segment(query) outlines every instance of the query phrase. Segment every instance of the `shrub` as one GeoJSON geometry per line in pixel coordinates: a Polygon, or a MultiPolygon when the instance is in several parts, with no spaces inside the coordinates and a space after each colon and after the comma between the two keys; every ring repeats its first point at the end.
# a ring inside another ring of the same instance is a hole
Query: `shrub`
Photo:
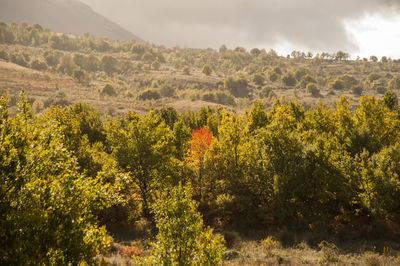
{"type": "Polygon", "coordinates": [[[7,61],[9,60],[9,56],[7,52],[3,50],[0,50],[0,59],[7,61]]]}
{"type": "Polygon", "coordinates": [[[184,74],[186,75],[190,75],[190,71],[189,67],[185,67],[183,70],[184,74]]]}
{"type": "Polygon", "coordinates": [[[335,90],[340,90],[344,89],[345,85],[343,81],[339,79],[335,79],[331,84],[330,86],[335,90]]]}
{"type": "Polygon", "coordinates": [[[278,74],[275,72],[270,72],[269,75],[269,80],[273,82],[277,81],[278,77],[278,74]]]}
{"type": "Polygon", "coordinates": [[[268,87],[263,87],[265,88],[262,88],[259,94],[259,97],[262,98],[268,98],[271,92],[273,92],[272,88],[268,87]]]}
{"type": "Polygon", "coordinates": [[[308,74],[306,74],[306,75],[302,77],[300,81],[300,85],[302,88],[306,88],[309,83],[317,83],[317,80],[316,82],[315,78],[308,74]]]}
{"type": "Polygon", "coordinates": [[[311,94],[311,95],[315,97],[316,96],[318,96],[320,94],[320,90],[319,89],[315,83],[309,83],[306,88],[307,92],[311,94]]]}
{"type": "Polygon", "coordinates": [[[324,240],[319,244],[318,245],[320,248],[323,254],[323,260],[326,262],[331,263],[335,263],[339,261],[339,250],[337,246],[333,243],[328,242],[324,240]]]}
{"type": "Polygon", "coordinates": [[[353,86],[357,85],[359,82],[353,75],[345,74],[341,76],[338,78],[344,82],[344,87],[347,89],[352,87],[353,86]]]}
{"type": "Polygon", "coordinates": [[[150,257],[145,261],[150,264],[161,265],[217,265],[221,262],[222,254],[225,248],[222,243],[222,236],[213,234],[211,228],[204,228],[202,219],[200,215],[197,211],[197,204],[191,199],[191,188],[179,186],[161,195],[154,205],[154,210],[156,225],[159,230],[156,239],[156,243],[152,244],[154,248],[150,257]]]}
{"type": "Polygon", "coordinates": [[[356,86],[353,86],[351,90],[352,90],[353,94],[358,95],[358,96],[362,94],[363,90],[362,86],[358,85],[354,85],[356,86]]]}
{"type": "Polygon", "coordinates": [[[303,77],[304,76],[309,73],[309,70],[305,68],[300,68],[296,70],[295,73],[295,77],[299,82],[303,77]]]}
{"type": "Polygon", "coordinates": [[[43,71],[47,70],[48,67],[46,63],[42,61],[40,61],[37,59],[36,59],[31,62],[31,68],[39,71],[43,71]]]}
{"type": "Polygon", "coordinates": [[[175,93],[175,88],[168,84],[165,84],[161,87],[160,92],[161,96],[166,97],[173,97],[175,93]]]}
{"type": "Polygon", "coordinates": [[[139,99],[142,100],[156,100],[161,98],[161,96],[159,92],[154,89],[149,89],[142,91],[139,95],[139,99]]]}
{"type": "Polygon", "coordinates": [[[11,62],[24,67],[28,67],[28,60],[21,54],[13,54],[10,56],[10,60],[11,62]]]}
{"type": "Polygon", "coordinates": [[[264,75],[260,73],[256,73],[253,77],[253,82],[258,85],[260,86],[264,84],[265,80],[265,79],[264,75]]]}
{"type": "Polygon", "coordinates": [[[296,80],[293,74],[289,72],[287,73],[286,74],[282,76],[282,81],[284,85],[289,86],[295,86],[297,81],[296,80]]]}
{"type": "Polygon", "coordinates": [[[390,79],[389,85],[390,89],[395,90],[400,90],[400,76],[398,76],[396,77],[391,80],[390,79]]]}
{"type": "Polygon", "coordinates": [[[376,73],[372,73],[368,75],[367,80],[370,82],[374,82],[376,80],[380,79],[382,76],[376,73]]]}
{"type": "Polygon", "coordinates": [[[151,67],[153,67],[151,68],[157,71],[160,69],[161,64],[159,60],[157,59],[152,63],[151,67]]]}
{"type": "Polygon", "coordinates": [[[206,64],[206,66],[205,64],[202,70],[202,74],[203,73],[208,76],[211,75],[212,71],[211,67],[210,66],[206,64]]]}
{"type": "Polygon", "coordinates": [[[237,78],[237,79],[230,77],[226,79],[224,84],[226,89],[228,89],[230,93],[236,97],[245,97],[248,95],[249,91],[247,87],[248,83],[246,79],[242,77],[243,78],[237,78]]]}
{"type": "Polygon", "coordinates": [[[113,86],[109,84],[106,84],[103,88],[101,92],[101,94],[111,96],[113,96],[117,94],[113,86]]]}
{"type": "Polygon", "coordinates": [[[274,237],[270,236],[269,236],[260,242],[262,243],[261,244],[264,249],[268,251],[272,249],[279,248],[281,246],[279,242],[274,237]]]}
{"type": "Polygon", "coordinates": [[[0,211],[2,218],[0,222],[0,244],[1,248],[0,265],[93,265],[95,257],[98,253],[105,250],[111,242],[111,238],[107,236],[105,228],[97,226],[96,215],[102,208],[110,206],[112,199],[117,196],[112,194],[112,188],[96,178],[88,178],[80,172],[76,159],[73,154],[64,147],[64,140],[61,132],[63,126],[58,126],[53,120],[39,124],[37,120],[32,117],[27,100],[20,102],[18,114],[12,117],[8,116],[6,100],[0,98],[0,138],[2,145],[0,152],[0,178],[1,184],[0,188],[1,200],[0,211]]]}

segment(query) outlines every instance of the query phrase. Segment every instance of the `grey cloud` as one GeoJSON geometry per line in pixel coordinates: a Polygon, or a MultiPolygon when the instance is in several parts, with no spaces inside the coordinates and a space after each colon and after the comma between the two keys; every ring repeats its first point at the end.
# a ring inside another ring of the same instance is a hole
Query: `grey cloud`
{"type": "Polygon", "coordinates": [[[291,44],[295,47],[317,51],[330,51],[345,50],[351,52],[357,51],[357,47],[345,29],[345,21],[360,18],[367,14],[383,14],[387,16],[391,16],[399,12],[400,0],[112,0],[80,0],[91,6],[97,11],[107,16],[148,41],[169,46],[208,47],[216,48],[223,44],[233,47],[241,45],[271,47],[280,42],[286,42],[291,44]]]}

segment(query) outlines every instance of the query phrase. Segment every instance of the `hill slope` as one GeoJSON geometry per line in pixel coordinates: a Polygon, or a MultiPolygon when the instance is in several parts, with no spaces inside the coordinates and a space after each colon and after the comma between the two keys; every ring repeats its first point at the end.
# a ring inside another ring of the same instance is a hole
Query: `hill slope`
{"type": "Polygon", "coordinates": [[[54,31],[80,35],[87,32],[96,37],[102,37],[106,36],[114,40],[130,40],[135,39],[142,42],[142,40],[127,30],[94,11],[87,5],[78,1],[71,0],[0,0],[0,20],[11,23],[15,23],[26,22],[30,24],[39,24],[54,31]]]}

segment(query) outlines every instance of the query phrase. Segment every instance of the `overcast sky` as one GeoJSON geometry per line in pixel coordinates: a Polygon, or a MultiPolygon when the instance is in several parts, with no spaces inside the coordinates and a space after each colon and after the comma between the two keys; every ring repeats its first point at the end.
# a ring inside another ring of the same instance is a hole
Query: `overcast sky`
{"type": "Polygon", "coordinates": [[[349,52],[354,56],[385,55],[396,58],[400,58],[400,0],[111,0],[79,0],[89,5],[96,11],[106,16],[145,40],[159,45],[188,47],[195,48],[217,48],[223,44],[231,48],[238,46],[243,46],[247,48],[259,47],[268,49],[273,48],[283,55],[295,50],[318,52],[322,51],[333,52],[340,50],[349,52]]]}

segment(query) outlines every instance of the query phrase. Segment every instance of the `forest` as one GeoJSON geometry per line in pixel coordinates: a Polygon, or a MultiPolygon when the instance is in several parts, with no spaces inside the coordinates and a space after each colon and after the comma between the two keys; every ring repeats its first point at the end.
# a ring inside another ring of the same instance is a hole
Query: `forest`
{"type": "Polygon", "coordinates": [[[159,265],[318,264],[350,264],[354,260],[362,265],[395,265],[400,263],[400,110],[397,94],[400,88],[400,62],[388,58],[351,60],[345,52],[313,55],[295,51],[286,57],[254,48],[249,52],[240,47],[230,50],[223,45],[218,51],[210,50],[171,49],[137,42],[117,42],[85,36],[58,35],[37,25],[4,24],[0,25],[0,83],[3,94],[0,100],[0,264],[5,265],[130,265],[159,265]],[[317,260],[294,257],[295,250],[319,256],[317,260]],[[246,258],[243,246],[254,245],[255,258],[246,258]],[[197,108],[184,108],[178,104],[186,99],[197,108]],[[349,259],[345,254],[359,254],[349,259]],[[116,106],[107,110],[104,106],[116,106]]]}

